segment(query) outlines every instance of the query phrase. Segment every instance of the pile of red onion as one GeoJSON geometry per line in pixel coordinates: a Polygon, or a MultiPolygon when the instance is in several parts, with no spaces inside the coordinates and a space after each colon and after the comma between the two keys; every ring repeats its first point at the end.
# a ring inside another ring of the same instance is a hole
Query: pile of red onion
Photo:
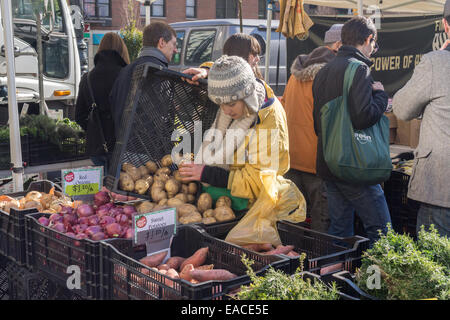
{"type": "Polygon", "coordinates": [[[94,205],[82,204],[76,209],[69,207],[63,207],[59,213],[52,214],[49,218],[41,216],[38,220],[40,224],[47,226],[59,232],[65,233],[68,236],[78,239],[90,239],[96,241],[114,238],[120,238],[133,239],[133,217],[136,213],[135,207],[130,205],[118,206],[111,202],[111,198],[107,192],[101,191],[94,196],[94,205]]]}

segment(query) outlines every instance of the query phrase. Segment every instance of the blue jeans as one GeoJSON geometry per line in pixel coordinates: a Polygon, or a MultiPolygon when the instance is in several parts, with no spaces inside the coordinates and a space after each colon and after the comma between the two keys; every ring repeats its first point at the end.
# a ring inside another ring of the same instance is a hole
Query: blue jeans
{"type": "Polygon", "coordinates": [[[424,203],[421,203],[418,213],[417,218],[417,223],[416,228],[417,234],[419,233],[421,224],[425,226],[425,230],[429,229],[430,225],[433,224],[435,228],[441,236],[445,236],[450,237],[450,208],[446,208],[432,205],[424,203]]]}
{"type": "Polygon", "coordinates": [[[327,192],[328,204],[330,223],[328,233],[335,236],[344,237],[350,237],[354,235],[354,214],[357,213],[362,222],[366,233],[370,241],[370,248],[379,238],[378,230],[382,230],[383,234],[387,232],[387,224],[391,222],[390,214],[383,191],[380,185],[363,186],[353,185],[346,183],[325,181],[327,192]]]}

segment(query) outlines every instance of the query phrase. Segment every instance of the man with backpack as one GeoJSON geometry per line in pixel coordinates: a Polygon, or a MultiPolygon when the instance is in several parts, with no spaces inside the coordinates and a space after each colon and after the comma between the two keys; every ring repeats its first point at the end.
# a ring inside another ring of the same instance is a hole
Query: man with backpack
{"type": "MultiPolygon", "coordinates": [[[[343,96],[346,100],[346,107],[348,112],[343,114],[351,128],[342,128],[342,130],[351,130],[352,134],[363,143],[372,143],[374,139],[359,132],[377,124],[382,118],[388,103],[388,97],[382,84],[373,80],[370,73],[371,62],[370,57],[378,48],[376,27],[369,18],[361,17],[354,17],[343,25],[341,36],[342,46],[339,50],[335,59],[322,68],[316,76],[313,85],[314,111],[314,128],[318,138],[318,143],[316,163],[317,175],[324,180],[327,192],[330,225],[328,233],[335,236],[348,237],[354,235],[354,214],[357,213],[363,224],[371,245],[379,238],[378,230],[387,231],[387,223],[391,222],[389,212],[382,188],[379,183],[363,183],[365,174],[370,175],[374,172],[368,169],[352,179],[344,179],[336,175],[336,171],[332,172],[325,158],[324,148],[323,107],[335,99],[343,96]],[[344,90],[344,79],[350,63],[357,64],[354,70],[354,77],[349,82],[348,94],[344,90]]],[[[353,141],[342,141],[342,145],[334,146],[339,156],[345,155],[350,149],[346,147],[353,141]]],[[[387,145],[383,145],[382,149],[387,152],[389,164],[385,166],[389,176],[390,172],[389,144],[387,140],[387,145]]],[[[338,119],[329,118],[328,123],[338,119]]],[[[341,137],[339,132],[335,137],[341,137]]],[[[377,142],[384,144],[385,140],[377,142]]],[[[355,159],[360,160],[360,155],[355,159]]]]}

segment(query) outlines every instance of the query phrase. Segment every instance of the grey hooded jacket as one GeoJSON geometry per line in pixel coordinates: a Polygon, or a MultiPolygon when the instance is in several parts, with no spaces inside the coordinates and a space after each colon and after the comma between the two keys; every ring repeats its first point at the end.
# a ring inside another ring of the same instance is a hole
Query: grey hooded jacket
{"type": "Polygon", "coordinates": [[[419,143],[415,151],[415,161],[409,185],[408,197],[421,202],[446,208],[450,208],[450,79],[448,71],[450,70],[450,51],[444,50],[429,53],[423,56],[422,60],[416,67],[413,75],[409,82],[395,94],[393,101],[393,112],[399,119],[409,121],[422,115],[419,143]]]}

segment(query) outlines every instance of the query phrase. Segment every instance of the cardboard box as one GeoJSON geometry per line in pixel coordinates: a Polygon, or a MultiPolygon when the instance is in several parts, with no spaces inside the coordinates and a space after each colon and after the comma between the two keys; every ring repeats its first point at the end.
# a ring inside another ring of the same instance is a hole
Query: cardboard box
{"type": "Polygon", "coordinates": [[[397,119],[393,112],[387,112],[385,113],[384,113],[389,120],[389,125],[390,131],[389,140],[390,144],[396,143],[395,142],[397,132],[397,128],[398,124],[397,123],[397,119]]]}
{"type": "Polygon", "coordinates": [[[412,148],[416,148],[419,142],[420,128],[421,120],[417,119],[414,119],[410,121],[404,121],[397,119],[397,130],[395,142],[396,144],[409,146],[412,148]]]}

